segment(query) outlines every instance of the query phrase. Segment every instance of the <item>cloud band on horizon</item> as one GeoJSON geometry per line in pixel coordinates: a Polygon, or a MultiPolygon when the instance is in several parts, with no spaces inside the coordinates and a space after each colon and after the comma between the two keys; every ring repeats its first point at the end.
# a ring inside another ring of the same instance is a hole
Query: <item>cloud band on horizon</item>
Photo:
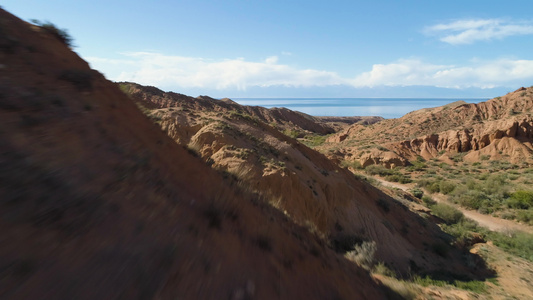
{"type": "Polygon", "coordinates": [[[132,81],[142,84],[160,86],[173,86],[185,88],[207,88],[221,90],[245,90],[251,87],[270,87],[274,86],[297,87],[318,87],[342,85],[357,88],[387,86],[431,86],[457,89],[474,87],[479,88],[492,88],[533,82],[533,60],[522,60],[500,59],[489,61],[479,61],[473,60],[467,65],[461,66],[432,64],[418,59],[402,59],[386,64],[374,64],[371,70],[357,75],[352,78],[344,78],[335,72],[309,69],[299,69],[279,62],[278,57],[273,56],[261,61],[248,61],[242,58],[235,59],[211,60],[202,58],[175,56],[149,52],[123,53],[124,59],[108,59],[92,57],[87,58],[93,68],[100,70],[109,78],[116,81],[132,81]]]}

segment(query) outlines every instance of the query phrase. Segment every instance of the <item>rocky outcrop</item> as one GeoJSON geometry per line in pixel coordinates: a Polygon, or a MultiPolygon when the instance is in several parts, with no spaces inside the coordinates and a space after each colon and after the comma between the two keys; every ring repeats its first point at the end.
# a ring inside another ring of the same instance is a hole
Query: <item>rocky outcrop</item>
{"type": "Polygon", "coordinates": [[[361,157],[360,161],[362,165],[375,163],[387,166],[396,165],[387,161],[394,157],[404,160],[412,160],[420,156],[426,159],[441,158],[443,154],[452,155],[456,153],[468,153],[467,158],[472,160],[482,155],[489,156],[493,159],[504,159],[514,162],[533,163],[531,143],[533,139],[533,88],[521,88],[516,91],[502,97],[498,97],[478,104],[469,104],[462,102],[457,102],[441,107],[420,110],[412,112],[398,119],[391,119],[367,126],[353,125],[331,136],[327,140],[330,144],[322,148],[324,152],[333,147],[339,155],[338,160],[354,160],[353,154],[372,145],[386,148],[391,151],[385,151],[368,153],[361,157]]]}
{"type": "Polygon", "coordinates": [[[400,156],[393,152],[389,151],[382,151],[375,148],[372,152],[363,154],[359,157],[360,166],[365,167],[371,165],[382,165],[390,169],[402,166],[406,166],[410,164],[408,160],[400,156]]]}
{"type": "Polygon", "coordinates": [[[443,152],[449,153],[470,152],[469,157],[472,159],[478,155],[472,154],[476,152],[491,153],[489,157],[502,159],[506,155],[511,162],[519,162],[531,160],[532,149],[530,146],[533,139],[533,118],[527,115],[513,117],[503,120],[488,121],[481,124],[475,124],[471,129],[451,130],[436,134],[426,136],[408,141],[390,144],[396,153],[405,157],[412,159],[419,155],[427,159],[438,157],[443,152]],[[498,146],[503,138],[507,147],[498,146]],[[498,153],[494,153],[494,149],[498,149],[498,153]]]}

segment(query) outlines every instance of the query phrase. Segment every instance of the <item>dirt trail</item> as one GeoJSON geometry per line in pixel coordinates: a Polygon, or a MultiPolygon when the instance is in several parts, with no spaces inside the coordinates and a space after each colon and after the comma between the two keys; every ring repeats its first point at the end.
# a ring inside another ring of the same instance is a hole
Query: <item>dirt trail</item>
{"type": "MultiPolygon", "coordinates": [[[[478,212],[466,209],[458,205],[449,202],[446,196],[442,194],[431,194],[432,198],[436,201],[440,203],[445,203],[449,205],[454,207],[462,212],[466,217],[475,221],[479,223],[479,225],[487,228],[492,231],[496,231],[506,233],[513,231],[521,231],[533,234],[533,227],[526,225],[517,223],[513,221],[498,218],[487,215],[482,214],[478,212]]],[[[386,187],[398,188],[404,191],[406,191],[412,188],[412,186],[404,184],[389,182],[383,179],[377,177],[373,177],[379,182],[386,187]]]]}

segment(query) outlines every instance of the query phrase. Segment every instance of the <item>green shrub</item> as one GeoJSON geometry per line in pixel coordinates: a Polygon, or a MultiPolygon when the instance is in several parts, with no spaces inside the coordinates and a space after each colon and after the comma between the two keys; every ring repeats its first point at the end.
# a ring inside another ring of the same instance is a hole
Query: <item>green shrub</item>
{"type": "Polygon", "coordinates": [[[370,165],[365,168],[365,172],[369,174],[370,175],[378,175],[383,176],[392,175],[394,174],[393,170],[388,169],[381,165],[370,165]]]}
{"type": "Polygon", "coordinates": [[[488,238],[493,241],[494,244],[499,247],[510,253],[514,254],[530,261],[533,261],[533,234],[518,232],[510,234],[505,234],[497,232],[488,232],[488,238]]]}
{"type": "Polygon", "coordinates": [[[438,202],[435,201],[430,197],[426,195],[425,195],[421,198],[422,200],[426,205],[427,206],[429,207],[434,205],[438,202]]]}
{"type": "Polygon", "coordinates": [[[448,194],[452,192],[455,188],[455,184],[452,183],[448,181],[442,181],[439,185],[439,189],[441,193],[446,194],[448,194]]]}
{"type": "Polygon", "coordinates": [[[533,211],[531,210],[524,211],[522,210],[517,212],[516,217],[517,220],[528,224],[533,225],[533,211]]]}
{"type": "Polygon", "coordinates": [[[480,208],[485,200],[490,200],[490,199],[484,192],[475,190],[468,190],[467,192],[461,195],[454,197],[455,200],[461,205],[468,208],[474,209],[476,210],[480,208]]]}
{"type": "Polygon", "coordinates": [[[283,132],[285,135],[295,139],[301,136],[302,135],[299,131],[290,129],[285,129],[283,132]]]}
{"type": "Polygon", "coordinates": [[[511,194],[510,198],[506,201],[507,205],[512,208],[521,209],[527,209],[531,207],[533,207],[533,192],[530,191],[520,190],[511,194]]]}
{"type": "Polygon", "coordinates": [[[424,193],[421,189],[417,188],[415,188],[410,191],[415,197],[423,200],[424,193]]]}
{"type": "Polygon", "coordinates": [[[433,183],[427,186],[426,187],[430,193],[436,193],[440,192],[440,186],[439,182],[433,182],[433,183]]]}
{"type": "Polygon", "coordinates": [[[355,160],[355,161],[344,160],[340,163],[341,167],[348,168],[358,169],[362,169],[362,167],[359,161],[355,160]]]}
{"type": "Polygon", "coordinates": [[[402,174],[392,174],[394,175],[389,175],[385,177],[386,180],[392,182],[399,182],[403,184],[409,183],[413,181],[408,177],[402,174]]]}
{"type": "Polygon", "coordinates": [[[432,213],[434,215],[442,219],[447,225],[455,224],[461,221],[464,217],[463,213],[455,208],[449,205],[441,203],[437,203],[431,207],[432,213]]]}
{"type": "Polygon", "coordinates": [[[307,135],[300,141],[303,143],[307,146],[311,148],[316,147],[322,145],[325,141],[327,137],[326,136],[318,135],[307,135]]]}

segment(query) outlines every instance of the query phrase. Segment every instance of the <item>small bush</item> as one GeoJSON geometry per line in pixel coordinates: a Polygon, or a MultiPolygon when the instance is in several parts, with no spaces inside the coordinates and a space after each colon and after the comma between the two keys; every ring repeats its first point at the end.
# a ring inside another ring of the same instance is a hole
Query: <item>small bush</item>
{"type": "Polygon", "coordinates": [[[435,201],[430,197],[426,195],[425,195],[421,198],[422,200],[426,205],[427,206],[429,207],[434,205],[438,202],[435,201]]]}
{"type": "Polygon", "coordinates": [[[528,224],[533,225],[533,211],[529,210],[525,211],[518,211],[516,217],[517,220],[528,224]]]}
{"type": "Polygon", "coordinates": [[[529,191],[520,190],[513,193],[512,193],[510,197],[506,202],[509,207],[519,209],[528,209],[533,206],[533,192],[529,191]]]}
{"type": "Polygon", "coordinates": [[[306,135],[301,141],[302,143],[311,148],[313,148],[322,145],[325,141],[327,137],[326,136],[318,135],[306,135]]]}
{"type": "Polygon", "coordinates": [[[439,193],[440,191],[440,183],[438,182],[434,182],[426,187],[430,193],[439,193]]]}
{"type": "Polygon", "coordinates": [[[374,260],[374,255],[377,249],[376,244],[373,240],[372,242],[364,242],[359,245],[356,245],[354,250],[346,253],[345,256],[347,259],[356,263],[362,267],[368,270],[372,267],[374,260]]]}
{"type": "Polygon", "coordinates": [[[423,199],[424,193],[421,189],[417,188],[415,188],[410,191],[416,198],[423,199]]]}
{"type": "Polygon", "coordinates": [[[452,282],[447,282],[447,281],[431,279],[431,278],[427,276],[423,278],[420,277],[416,275],[413,279],[414,282],[422,286],[433,286],[444,287],[448,285],[454,286],[460,289],[468,290],[477,293],[486,293],[486,286],[485,282],[481,281],[474,280],[470,281],[463,281],[455,280],[452,282]]]}
{"type": "Polygon", "coordinates": [[[345,160],[341,162],[341,166],[346,168],[361,169],[362,169],[362,166],[359,161],[351,161],[345,160]]]}
{"type": "Polygon", "coordinates": [[[73,47],[73,38],[69,35],[67,30],[65,29],[61,29],[57,27],[52,23],[48,21],[43,22],[43,21],[32,19],[31,22],[40,27],[47,32],[51,34],[60,41],[69,47],[73,47]]]}
{"type": "Polygon", "coordinates": [[[455,188],[455,185],[452,183],[448,181],[442,181],[441,183],[440,181],[439,188],[440,192],[444,194],[448,194],[452,192],[455,188]]]}
{"type": "Polygon", "coordinates": [[[398,182],[404,184],[412,182],[412,180],[408,177],[402,174],[395,174],[393,175],[387,175],[385,178],[385,180],[392,182],[398,182]]]}
{"type": "Polygon", "coordinates": [[[397,275],[394,271],[387,267],[383,262],[380,262],[376,264],[373,269],[373,273],[391,277],[396,277],[397,275]]]}
{"type": "Polygon", "coordinates": [[[365,172],[369,174],[370,175],[378,175],[382,176],[393,175],[394,173],[392,170],[388,169],[381,165],[370,165],[365,168],[365,172]]]}
{"type": "Polygon", "coordinates": [[[518,232],[510,234],[505,234],[497,232],[488,232],[488,239],[492,240],[495,245],[501,248],[510,253],[514,254],[530,261],[533,261],[533,234],[518,232]]]}
{"type": "Polygon", "coordinates": [[[303,134],[296,130],[289,129],[285,129],[283,132],[285,135],[295,139],[299,137],[303,136],[303,134]]]}
{"type": "Polygon", "coordinates": [[[437,203],[439,204],[436,204],[431,207],[432,213],[442,219],[445,223],[449,225],[459,223],[464,217],[463,213],[455,208],[449,205],[441,203],[437,203]]]}
{"type": "Polygon", "coordinates": [[[490,201],[490,199],[487,194],[486,195],[483,191],[473,190],[469,190],[465,192],[467,193],[456,195],[454,198],[459,204],[465,207],[478,210],[482,205],[484,201],[490,201]]]}

